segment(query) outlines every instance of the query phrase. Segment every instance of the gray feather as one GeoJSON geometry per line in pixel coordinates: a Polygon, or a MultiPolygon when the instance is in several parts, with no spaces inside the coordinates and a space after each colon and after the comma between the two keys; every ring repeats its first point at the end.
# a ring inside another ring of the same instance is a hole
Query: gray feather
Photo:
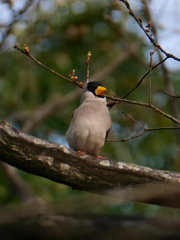
{"type": "Polygon", "coordinates": [[[104,144],[107,135],[111,128],[111,120],[109,112],[106,106],[106,99],[97,97],[90,92],[85,90],[81,97],[81,105],[74,111],[69,128],[66,134],[66,138],[71,148],[76,151],[81,151],[85,152],[90,155],[98,156],[100,150],[104,144]]]}

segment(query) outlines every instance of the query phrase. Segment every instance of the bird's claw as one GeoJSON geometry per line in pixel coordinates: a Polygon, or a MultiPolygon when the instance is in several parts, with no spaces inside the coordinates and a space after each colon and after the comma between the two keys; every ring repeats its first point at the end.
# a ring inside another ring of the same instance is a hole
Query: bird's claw
{"type": "Polygon", "coordinates": [[[106,157],[98,156],[96,157],[102,160],[108,159],[106,157]]]}
{"type": "MultiPolygon", "coordinates": [[[[78,151],[76,152],[82,156],[85,156],[86,154],[87,153],[82,151],[78,151]]],[[[104,160],[108,158],[104,157],[103,157],[99,155],[96,156],[96,157],[101,160],[104,160]]]]}
{"type": "Polygon", "coordinates": [[[83,156],[87,155],[86,154],[86,152],[80,151],[77,152],[77,153],[83,156]]]}

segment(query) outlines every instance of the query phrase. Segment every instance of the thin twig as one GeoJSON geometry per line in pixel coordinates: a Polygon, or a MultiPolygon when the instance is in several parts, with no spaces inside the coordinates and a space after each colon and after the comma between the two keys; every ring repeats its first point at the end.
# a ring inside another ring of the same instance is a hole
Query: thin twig
{"type": "MultiPolygon", "coordinates": [[[[150,2],[147,0],[142,0],[142,2],[144,6],[144,10],[146,17],[147,21],[149,21],[151,23],[153,32],[153,37],[155,40],[155,42],[158,42],[158,40],[156,26],[153,22],[150,10],[149,5],[150,2]]],[[[172,81],[170,81],[168,70],[165,64],[163,63],[162,62],[161,66],[163,73],[164,74],[163,79],[166,85],[168,91],[170,95],[175,95],[174,87],[172,81]]],[[[170,104],[173,114],[176,118],[180,119],[180,115],[176,100],[173,98],[171,99],[170,100],[170,104]]],[[[157,51],[158,56],[160,61],[163,59],[162,54],[161,55],[160,51],[157,51]]],[[[179,139],[179,134],[178,137],[179,139]]]]}
{"type": "MultiPolygon", "coordinates": [[[[137,84],[137,85],[126,94],[122,97],[122,99],[126,98],[129,94],[133,92],[142,82],[145,78],[150,72],[151,71],[148,71],[137,84]]],[[[151,72],[153,70],[158,66],[167,60],[169,57],[167,57],[165,58],[153,67],[152,66],[151,72]]]]}
{"type": "Polygon", "coordinates": [[[180,95],[171,95],[169,94],[163,90],[161,90],[161,91],[170,97],[175,98],[180,98],[180,95]]]}
{"type": "Polygon", "coordinates": [[[152,90],[151,85],[151,73],[150,71],[149,80],[149,102],[150,106],[152,102],[151,93],[151,88],[152,90]]]}
{"type": "Polygon", "coordinates": [[[151,108],[155,111],[159,113],[165,117],[169,119],[178,124],[180,124],[180,121],[174,117],[173,117],[170,115],[164,112],[153,105],[151,103],[151,105],[146,103],[134,101],[129,100],[125,99],[118,98],[106,95],[105,96],[109,99],[114,100],[118,102],[115,104],[120,104],[118,103],[123,102],[131,104],[138,105],[146,107],[151,108]]]}
{"type": "Polygon", "coordinates": [[[140,133],[128,138],[120,139],[105,140],[108,142],[125,142],[139,137],[143,135],[148,132],[152,131],[163,130],[177,130],[179,129],[180,131],[180,127],[168,127],[152,128],[146,128],[141,125],[143,124],[141,124],[131,116],[123,111],[122,112],[122,113],[131,119],[143,129],[144,130],[140,133]]]}
{"type": "Polygon", "coordinates": [[[152,58],[153,52],[150,52],[150,63],[149,70],[150,68],[149,72],[150,70],[149,77],[149,104],[151,105],[152,102],[151,93],[152,86],[151,82],[151,78],[152,66],[152,58]]]}
{"type": "Polygon", "coordinates": [[[109,110],[110,111],[115,104],[116,106],[117,102],[115,101],[109,101],[108,103],[107,101],[107,106],[109,110]]]}
{"type": "Polygon", "coordinates": [[[19,10],[18,12],[13,10],[13,1],[5,1],[3,2],[8,2],[9,6],[9,10],[10,9],[13,16],[13,20],[9,23],[6,25],[4,25],[0,24],[0,29],[3,29],[3,36],[1,41],[0,42],[0,54],[1,54],[7,51],[13,47],[9,45],[11,44],[7,44],[6,40],[7,40],[10,34],[12,34],[13,30],[12,29],[13,24],[19,21],[19,20],[22,21],[26,22],[26,20],[21,18],[26,13],[27,15],[27,13],[32,6],[34,6],[34,9],[37,2],[36,0],[36,4],[34,0],[27,0],[25,4],[23,9],[19,10]]]}
{"type": "Polygon", "coordinates": [[[122,112],[122,113],[131,119],[137,124],[145,131],[146,131],[148,130],[141,125],[143,124],[141,124],[131,116],[123,111],[122,112]]]}
{"type": "Polygon", "coordinates": [[[146,131],[144,131],[139,134],[133,136],[129,138],[119,139],[107,139],[106,142],[125,142],[133,139],[141,136],[145,134],[146,133],[148,132],[146,131]]]}
{"type": "Polygon", "coordinates": [[[149,73],[150,71],[149,76],[149,102],[150,106],[152,102],[151,96],[152,92],[151,94],[151,77],[152,67],[153,55],[157,49],[157,46],[152,53],[151,51],[150,54],[150,60],[149,73]]]}
{"type": "Polygon", "coordinates": [[[92,52],[88,52],[86,61],[87,71],[86,78],[88,84],[89,81],[89,64],[91,53],[92,52]]]}
{"type": "Polygon", "coordinates": [[[143,135],[148,132],[152,131],[167,130],[180,130],[180,127],[162,127],[160,128],[149,128],[138,134],[128,138],[120,139],[107,139],[106,142],[125,142],[139,137],[143,135]]]}
{"type": "Polygon", "coordinates": [[[68,81],[72,83],[73,83],[81,88],[85,88],[84,87],[82,84],[82,83],[76,81],[76,82],[68,78],[67,78],[51,69],[47,67],[40,62],[31,55],[30,54],[28,50],[29,50],[27,46],[25,50],[20,49],[17,45],[14,45],[14,48],[18,50],[29,57],[36,62],[36,63],[44,68],[49,71],[53,73],[59,77],[68,81]]]}

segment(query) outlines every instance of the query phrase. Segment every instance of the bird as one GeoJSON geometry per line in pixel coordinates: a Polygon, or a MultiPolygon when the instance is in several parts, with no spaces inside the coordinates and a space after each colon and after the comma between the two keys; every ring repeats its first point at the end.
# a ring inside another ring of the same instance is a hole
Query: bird
{"type": "Polygon", "coordinates": [[[69,127],[66,133],[66,138],[69,145],[73,150],[83,155],[87,154],[101,159],[105,159],[105,157],[100,157],[99,153],[104,144],[112,125],[111,120],[110,114],[106,104],[106,98],[104,95],[107,89],[97,82],[88,82],[86,87],[83,92],[81,96],[80,102],[80,106],[75,110],[71,118],[71,122],[69,127]]]}

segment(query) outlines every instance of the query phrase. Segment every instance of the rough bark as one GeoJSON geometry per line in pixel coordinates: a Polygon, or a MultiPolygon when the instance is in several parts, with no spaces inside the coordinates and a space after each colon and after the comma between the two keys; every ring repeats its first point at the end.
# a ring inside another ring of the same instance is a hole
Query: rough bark
{"type": "Polygon", "coordinates": [[[83,190],[95,193],[102,194],[130,201],[136,201],[155,204],[172,207],[180,207],[180,174],[178,173],[157,170],[132,164],[107,160],[102,160],[89,156],[81,156],[75,152],[61,145],[43,140],[22,133],[3,120],[0,124],[0,160],[20,169],[30,173],[50,179],[59,183],[65,184],[75,189],[83,190]]]}

